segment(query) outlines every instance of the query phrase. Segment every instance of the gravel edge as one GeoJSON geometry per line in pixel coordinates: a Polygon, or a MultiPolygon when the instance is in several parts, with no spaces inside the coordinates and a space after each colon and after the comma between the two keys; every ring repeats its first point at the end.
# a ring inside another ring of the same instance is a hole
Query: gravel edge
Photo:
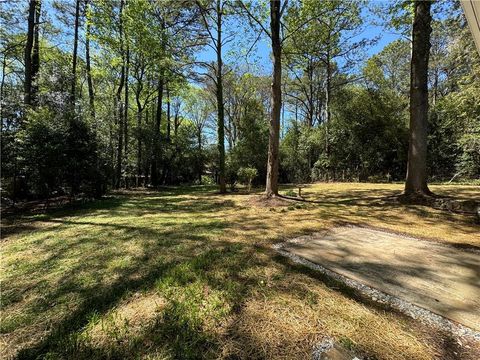
{"type": "Polygon", "coordinates": [[[456,323],[444,317],[427,310],[402,299],[383,292],[330,270],[318,264],[284,250],[284,247],[290,243],[301,241],[306,237],[299,237],[280,243],[275,244],[272,246],[275,251],[296,263],[300,264],[317,271],[358,291],[363,295],[379,303],[387,305],[394,309],[399,311],[406,315],[427,325],[435,327],[447,332],[452,335],[459,337],[466,337],[480,342],[480,332],[474,330],[461,324],[456,323]]]}

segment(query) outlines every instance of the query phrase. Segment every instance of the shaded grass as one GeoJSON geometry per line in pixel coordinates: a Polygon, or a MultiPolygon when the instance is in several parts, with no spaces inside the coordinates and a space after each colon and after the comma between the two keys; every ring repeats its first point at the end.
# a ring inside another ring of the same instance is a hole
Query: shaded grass
{"type": "MultiPolygon", "coordinates": [[[[319,184],[305,188],[301,193],[317,203],[295,203],[281,208],[252,206],[252,195],[244,194],[217,195],[212,187],[172,187],[158,191],[124,191],[103,200],[73,208],[59,209],[45,214],[6,219],[2,253],[2,354],[19,358],[131,358],[194,359],[201,358],[286,359],[310,357],[312,346],[326,336],[334,336],[349,347],[378,359],[427,359],[450,351],[442,348],[445,335],[432,336],[432,330],[424,328],[414,321],[359,297],[350,289],[277,257],[269,246],[276,241],[324,229],[342,222],[361,224],[427,237],[450,243],[479,246],[478,227],[468,216],[450,214],[420,206],[395,205],[382,200],[401,191],[401,185],[383,184],[319,184]]],[[[435,186],[432,191],[467,197],[478,196],[478,187],[458,186],[435,186]]],[[[478,348],[471,347],[464,356],[474,358],[478,348]]]]}

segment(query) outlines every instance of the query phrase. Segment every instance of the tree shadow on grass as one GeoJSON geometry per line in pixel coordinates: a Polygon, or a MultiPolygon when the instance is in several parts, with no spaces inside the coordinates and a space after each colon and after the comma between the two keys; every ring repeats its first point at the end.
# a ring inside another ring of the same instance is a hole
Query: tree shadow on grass
{"type": "MultiPolygon", "coordinates": [[[[402,219],[398,216],[392,214],[392,212],[405,213],[410,213],[421,218],[430,219],[433,223],[440,221],[437,215],[432,213],[432,207],[425,204],[408,204],[398,201],[398,196],[402,193],[396,190],[382,189],[374,191],[375,195],[372,196],[372,190],[362,190],[355,189],[348,191],[343,190],[322,195],[320,199],[309,199],[310,194],[305,191],[305,198],[280,195],[280,197],[289,201],[310,204],[321,207],[334,207],[344,211],[353,210],[355,217],[361,217],[365,219],[363,223],[368,223],[368,219],[376,219],[385,222],[401,223],[402,219]]],[[[478,227],[477,220],[473,214],[457,213],[434,208],[443,217],[449,221],[449,225],[454,229],[464,232],[474,234],[478,232],[478,227]]],[[[460,249],[474,249],[479,247],[471,244],[459,244],[453,245],[460,249]]],[[[346,216],[345,221],[352,223],[346,216]]],[[[434,241],[439,239],[432,238],[434,241]]]]}
{"type": "MultiPolygon", "coordinates": [[[[84,248],[89,250],[82,261],[77,261],[63,270],[60,278],[53,283],[45,283],[36,290],[31,288],[22,291],[37,291],[42,297],[26,310],[37,318],[54,308],[74,305],[73,309],[50,324],[51,331],[46,337],[23,349],[16,356],[20,359],[41,358],[49,355],[64,358],[89,358],[93,353],[96,358],[124,358],[141,351],[142,344],[154,341],[157,348],[162,348],[175,358],[200,358],[202,353],[215,348],[215,336],[202,330],[199,320],[191,317],[181,300],[169,297],[162,287],[165,282],[178,293],[182,293],[192,283],[198,282],[221,293],[227,303],[238,305],[253,280],[243,279],[238,275],[251,265],[251,254],[241,255],[245,250],[243,245],[211,239],[211,235],[218,231],[224,231],[235,225],[229,223],[220,217],[208,217],[206,221],[182,223],[176,226],[156,227],[140,226],[136,224],[84,220],[77,212],[74,217],[61,218],[58,212],[50,217],[43,217],[44,222],[58,225],[65,229],[74,229],[82,234],[81,226],[88,226],[84,236],[69,237],[68,241],[40,242],[36,248],[37,257],[23,272],[23,277],[39,278],[59,269],[65,261],[79,256],[78,252],[84,248]],[[81,340],[81,333],[93,315],[100,316],[105,315],[131,293],[154,290],[167,297],[168,302],[155,328],[147,329],[143,339],[123,349],[121,343],[110,349],[96,349],[81,340]],[[120,260],[127,254],[122,248],[140,236],[140,250],[126,266],[111,270],[108,266],[112,262],[120,260]],[[121,238],[115,243],[100,241],[110,229],[121,238]],[[222,269],[222,276],[209,270],[212,268],[222,269]],[[81,274],[87,274],[90,281],[84,282],[81,274]]],[[[142,212],[144,207],[154,214],[161,206],[174,216],[179,212],[205,214],[232,208],[235,204],[231,201],[199,203],[192,210],[192,204],[174,199],[164,199],[165,204],[159,204],[155,196],[149,200],[129,200],[134,212],[131,216],[142,212]]],[[[8,306],[22,299],[15,296],[8,298],[18,291],[14,283],[9,283],[6,288],[8,306]]],[[[98,209],[109,209],[104,204],[85,214],[98,218],[98,209]]],[[[127,206],[122,202],[114,205],[123,207],[127,206]]],[[[197,299],[197,306],[201,306],[202,299],[197,299]]]]}
{"type": "MultiPolygon", "coordinates": [[[[80,217],[81,216],[95,216],[96,218],[136,214],[140,216],[154,212],[160,212],[176,214],[183,213],[189,214],[196,213],[196,214],[213,212],[232,208],[236,206],[234,202],[230,200],[216,201],[202,201],[208,199],[208,195],[204,194],[194,199],[187,199],[181,198],[163,194],[159,198],[158,193],[148,193],[145,198],[138,199],[138,194],[134,195],[122,195],[108,198],[89,203],[69,206],[61,209],[52,210],[36,216],[24,215],[2,219],[2,240],[6,240],[11,236],[35,231],[41,228],[42,223],[68,224],[63,218],[70,216],[80,217]]],[[[91,225],[97,225],[92,222],[91,225]]]]}
{"type": "MultiPolygon", "coordinates": [[[[189,286],[197,284],[223,293],[228,303],[239,305],[247,295],[250,287],[256,285],[256,280],[252,278],[240,278],[238,274],[244,271],[253,264],[249,259],[251,255],[243,245],[219,242],[199,255],[180,261],[160,263],[153,259],[143,259],[142,264],[125,271],[115,282],[107,286],[99,285],[88,289],[81,293],[82,303],[76,310],[55,326],[55,330],[45,339],[39,343],[21,351],[18,355],[17,359],[29,359],[42,357],[46,355],[67,358],[85,359],[90,357],[99,358],[134,358],[140,354],[153,353],[160,350],[175,359],[202,359],[209,353],[214,353],[219,344],[217,335],[203,329],[202,320],[198,315],[204,300],[204,293],[188,293],[189,286]],[[79,333],[87,325],[92,313],[99,315],[105,314],[123,298],[134,291],[157,291],[168,300],[160,316],[154,324],[144,329],[141,335],[127,344],[117,343],[112,347],[103,348],[93,347],[89,344],[82,342],[79,333]],[[223,268],[226,273],[222,275],[214,273],[211,268],[223,268]],[[185,292],[189,299],[178,295],[185,292]],[[139,272],[143,272],[142,276],[135,276],[139,272]]],[[[68,286],[51,295],[55,298],[61,297],[64,291],[72,291],[68,286]]],[[[65,279],[71,279],[71,275],[66,274],[65,279]]]]}
{"type": "MultiPolygon", "coordinates": [[[[230,222],[223,216],[222,211],[236,209],[237,205],[229,199],[221,199],[199,190],[187,199],[181,196],[183,189],[149,193],[139,199],[138,194],[117,196],[122,201],[109,208],[102,203],[79,212],[65,211],[63,219],[60,214],[44,218],[44,222],[70,229],[76,229],[79,235],[70,235],[69,241],[60,240],[55,244],[44,241],[39,243],[38,265],[44,261],[46,267],[30,274],[32,278],[55,269],[66,259],[80,255],[70,250],[83,251],[81,246],[95,246],[95,251],[67,268],[55,283],[48,284],[41,290],[45,296],[38,306],[31,309],[38,316],[49,316],[48,309],[62,305],[61,300],[71,296],[74,307],[51,324],[51,332],[20,352],[18,358],[42,358],[49,356],[60,358],[131,358],[159,354],[166,358],[189,359],[214,357],[221,345],[222,337],[210,329],[204,327],[199,313],[204,309],[204,300],[219,295],[227,305],[226,313],[233,318],[254,291],[258,290],[258,277],[253,270],[265,264],[256,254],[260,250],[249,243],[242,244],[215,239],[217,232],[223,240],[240,230],[252,235],[252,241],[259,241],[268,234],[268,226],[276,227],[278,223],[268,224],[261,214],[250,214],[230,222]],[[105,316],[133,293],[156,291],[166,299],[166,305],[156,322],[145,327],[137,337],[130,342],[113,342],[112,347],[102,347],[83,341],[82,335],[93,314],[105,316]],[[165,212],[165,218],[153,227],[136,223],[143,216],[165,212]],[[108,264],[127,255],[134,257],[126,266],[109,269],[108,264]],[[123,250],[138,237],[142,239],[138,253],[133,255],[123,250]],[[186,222],[177,224],[175,218],[192,213],[199,222],[186,222]],[[110,237],[121,236],[120,241],[103,243],[99,235],[110,237]],[[84,282],[80,274],[89,274],[91,281],[84,282]],[[108,219],[110,212],[121,217],[112,221],[108,219]],[[92,229],[98,228],[100,234],[95,236],[92,229]],[[129,216],[127,223],[122,216],[129,216]]],[[[384,308],[338,283],[311,271],[312,275],[331,288],[380,311],[384,308]]],[[[284,262],[286,269],[306,274],[310,271],[284,262]]],[[[317,219],[319,214],[307,212],[301,216],[307,221],[317,219]]],[[[345,209],[349,204],[326,203],[329,212],[339,206],[345,209]]],[[[349,221],[348,214],[334,215],[337,220],[349,221]]],[[[260,345],[245,337],[239,341],[249,342],[252,347],[260,345]]],[[[274,257],[277,262],[279,258],[268,250],[261,250],[274,257]]],[[[381,219],[380,210],[373,215],[381,219]]],[[[242,336],[237,333],[226,336],[242,336]]]]}
{"type": "Polygon", "coordinates": [[[54,218],[60,218],[73,215],[78,216],[82,216],[110,211],[123,205],[128,199],[124,197],[111,196],[103,199],[85,203],[70,204],[60,208],[47,210],[43,213],[39,214],[19,214],[10,216],[6,218],[2,218],[1,231],[3,240],[4,240],[13,235],[17,235],[26,232],[30,232],[39,229],[41,222],[54,218]]]}

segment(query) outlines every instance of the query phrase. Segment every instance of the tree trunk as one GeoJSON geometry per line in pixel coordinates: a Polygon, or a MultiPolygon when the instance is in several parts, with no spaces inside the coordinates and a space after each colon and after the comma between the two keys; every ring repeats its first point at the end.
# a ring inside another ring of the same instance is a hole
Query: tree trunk
{"type": "MultiPolygon", "coordinates": [[[[141,177],[142,173],[142,146],[141,137],[138,133],[137,141],[137,181],[136,185],[138,188],[139,184],[139,180],[138,179],[141,177]]],[[[140,132],[141,126],[142,115],[142,111],[139,109],[137,113],[137,124],[138,132],[140,132]]]]}
{"type": "Polygon", "coordinates": [[[405,188],[405,195],[430,195],[431,193],[428,188],[427,183],[427,135],[428,113],[428,66],[430,45],[431,21],[431,17],[430,12],[431,2],[427,1],[415,1],[414,6],[415,11],[414,18],[412,35],[413,41],[412,47],[411,70],[410,99],[410,136],[408,157],[407,174],[405,188]]]}
{"type": "MultiPolygon", "coordinates": [[[[120,188],[121,184],[122,168],[123,146],[123,116],[124,118],[123,111],[123,105],[120,100],[120,96],[117,96],[116,101],[115,107],[117,108],[118,124],[117,132],[118,134],[117,153],[116,176],[116,181],[115,188],[120,188]]],[[[121,89],[119,88],[119,89],[121,93],[121,89]]]]}
{"type": "MultiPolygon", "coordinates": [[[[171,109],[170,98],[169,82],[167,81],[165,85],[167,98],[166,101],[167,105],[166,116],[166,144],[170,144],[171,127],[170,120],[171,109]]],[[[162,168],[162,184],[164,184],[168,183],[168,175],[170,172],[170,167],[172,159],[171,155],[170,157],[165,157],[162,168]]]]}
{"type": "Polygon", "coordinates": [[[38,84],[37,79],[40,67],[39,37],[40,22],[41,6],[41,2],[42,1],[38,0],[37,3],[35,14],[34,40],[33,46],[31,68],[32,68],[31,85],[31,102],[34,107],[37,103],[38,84]]]}
{"type": "Polygon", "coordinates": [[[35,19],[35,15],[37,4],[37,0],[30,0],[29,5],[28,23],[27,38],[24,54],[25,77],[24,82],[24,104],[27,106],[31,105],[32,78],[32,53],[34,38],[35,19]]]}
{"type": "Polygon", "coordinates": [[[309,59],[306,71],[308,75],[309,85],[307,102],[308,106],[307,113],[308,117],[307,118],[307,125],[309,129],[313,126],[314,109],[313,88],[313,74],[314,68],[311,60],[309,59]]]}
{"type": "Polygon", "coordinates": [[[434,78],[433,91],[433,95],[432,102],[434,108],[435,106],[438,98],[438,94],[439,76],[439,72],[438,68],[434,70],[434,78]]]}
{"type": "Polygon", "coordinates": [[[168,143],[170,143],[171,131],[171,113],[170,94],[170,90],[168,84],[168,82],[166,87],[167,101],[167,133],[166,138],[168,143]]]}
{"type": "Polygon", "coordinates": [[[280,19],[280,15],[281,1],[270,0],[270,21],[273,61],[273,76],[271,88],[271,113],[269,129],[269,144],[268,151],[267,174],[265,195],[268,197],[278,195],[278,181],[279,159],[279,135],[280,129],[281,95],[281,78],[282,74],[281,63],[280,19]]]}
{"type": "Polygon", "coordinates": [[[159,175],[158,171],[159,167],[159,154],[161,143],[161,133],[160,135],[161,127],[162,110],[163,98],[164,82],[163,75],[163,70],[160,76],[157,93],[157,104],[155,120],[155,131],[154,138],[153,157],[151,174],[152,180],[152,185],[157,186],[159,185],[159,175]]]}
{"type": "Polygon", "coordinates": [[[331,66],[331,60],[330,53],[331,52],[327,51],[327,59],[326,63],[327,71],[325,101],[325,111],[326,115],[325,122],[325,153],[328,158],[329,152],[329,128],[331,117],[331,111],[330,107],[331,97],[331,79],[332,75],[331,66]]]}
{"type": "MultiPolygon", "coordinates": [[[[142,150],[141,127],[143,111],[144,107],[143,108],[140,101],[141,89],[143,85],[137,85],[137,89],[135,92],[135,97],[137,108],[137,132],[136,130],[137,136],[137,167],[136,171],[137,175],[136,186],[139,187],[139,180],[142,174],[142,150]]],[[[142,79],[138,78],[139,84],[141,84],[142,79]]],[[[148,112],[147,115],[148,118],[148,112]]]]}
{"type": "Polygon", "coordinates": [[[203,169],[202,158],[202,154],[201,156],[202,150],[202,130],[200,129],[199,128],[197,132],[198,150],[198,178],[199,184],[201,184],[202,178],[203,169]]]}
{"type": "Polygon", "coordinates": [[[178,142],[177,135],[178,137],[178,129],[180,124],[179,123],[179,113],[178,109],[175,113],[174,118],[174,131],[175,141],[178,142]]]}
{"type": "Polygon", "coordinates": [[[116,182],[115,187],[119,188],[121,183],[122,169],[122,165],[123,137],[123,124],[124,116],[123,111],[124,111],[122,102],[121,97],[125,79],[125,56],[123,46],[123,18],[124,0],[121,0],[120,5],[119,23],[120,43],[120,50],[122,58],[121,74],[120,79],[120,83],[116,95],[116,104],[118,120],[118,139],[117,154],[116,177],[116,182]]]}
{"type": "Polygon", "coordinates": [[[80,0],[76,0],[75,14],[74,27],[74,42],[73,46],[72,65],[72,72],[71,95],[71,102],[72,110],[74,110],[76,98],[76,73],[77,63],[78,41],[79,20],[80,10],[80,0]]]}
{"type": "Polygon", "coordinates": [[[225,168],[225,147],[224,140],[225,136],[224,121],[224,111],[223,88],[223,80],[222,67],[223,63],[222,56],[222,15],[223,10],[221,4],[221,0],[217,0],[216,8],[217,16],[217,50],[216,48],[217,56],[217,87],[216,91],[218,116],[217,130],[219,162],[219,189],[220,193],[226,193],[225,168]]]}
{"type": "Polygon", "coordinates": [[[123,130],[125,141],[125,157],[127,157],[128,149],[128,99],[129,101],[128,94],[129,96],[128,87],[128,81],[130,66],[130,51],[127,44],[127,49],[125,65],[125,100],[124,115],[123,130]]]}
{"type": "MultiPolygon", "coordinates": [[[[129,76],[130,54],[128,44],[126,50],[125,73],[125,77],[124,112],[124,129],[123,127],[124,135],[124,148],[125,166],[127,166],[128,158],[128,120],[129,98],[129,76]]],[[[125,186],[128,188],[128,179],[125,186]]]]}
{"type": "Polygon", "coordinates": [[[94,96],[95,98],[91,70],[90,46],[90,23],[88,18],[89,0],[86,0],[86,15],[87,21],[86,20],[85,38],[85,52],[86,66],[86,70],[88,89],[90,112],[91,116],[94,121],[95,126],[95,130],[97,130],[96,127],[95,115],[94,96]]]}
{"type": "Polygon", "coordinates": [[[4,96],[5,75],[6,67],[7,55],[5,51],[3,54],[2,67],[2,78],[0,86],[0,118],[2,122],[1,124],[2,128],[3,129],[6,124],[4,124],[3,110],[4,96]]]}

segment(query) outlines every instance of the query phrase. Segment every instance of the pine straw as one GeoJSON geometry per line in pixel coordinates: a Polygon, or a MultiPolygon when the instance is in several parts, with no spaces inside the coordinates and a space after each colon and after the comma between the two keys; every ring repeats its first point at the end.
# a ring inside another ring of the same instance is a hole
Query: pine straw
{"type": "Polygon", "coordinates": [[[262,208],[287,207],[292,205],[292,203],[295,204],[294,200],[283,197],[276,196],[272,197],[266,197],[263,195],[254,195],[248,200],[248,204],[252,206],[262,208]]]}
{"type": "Polygon", "coordinates": [[[89,327],[85,330],[84,334],[88,339],[89,345],[93,348],[101,348],[109,345],[112,341],[112,334],[114,334],[117,342],[127,341],[129,337],[134,337],[153,324],[157,319],[165,303],[164,299],[156,293],[146,294],[140,294],[138,293],[120,304],[109,312],[108,314],[97,321],[92,321],[89,327]]]}
{"type": "Polygon", "coordinates": [[[358,303],[299,275],[290,276],[279,284],[279,288],[270,290],[269,294],[247,302],[231,326],[223,353],[225,358],[234,354],[243,359],[304,359],[311,358],[312,351],[325,337],[333,336],[344,346],[352,349],[358,355],[367,354],[371,356],[376,354],[383,359],[432,359],[434,350],[414,337],[407,329],[412,324],[399,324],[398,317],[383,312],[373,311],[358,303]]]}

